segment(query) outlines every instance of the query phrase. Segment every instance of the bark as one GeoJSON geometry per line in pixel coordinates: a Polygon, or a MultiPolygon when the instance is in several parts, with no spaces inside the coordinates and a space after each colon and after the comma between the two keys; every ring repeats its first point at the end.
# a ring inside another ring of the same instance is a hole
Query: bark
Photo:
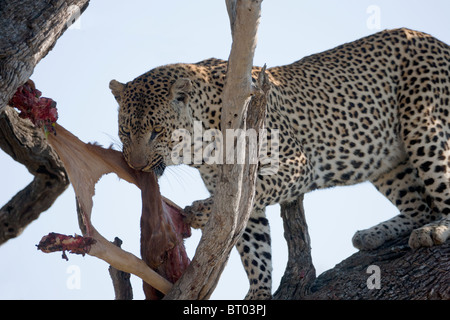
{"type": "MultiPolygon", "coordinates": [[[[133,300],[133,293],[131,284],[130,279],[130,273],[124,272],[115,268],[110,265],[108,270],[112,280],[115,294],[115,300],[133,300]]],[[[117,237],[113,240],[113,244],[120,248],[122,244],[122,240],[117,237]]]]}
{"type": "Polygon", "coordinates": [[[0,210],[0,245],[10,239],[18,236],[26,226],[34,220],[38,218],[40,214],[48,209],[62,192],[67,188],[69,181],[67,174],[62,163],[55,152],[48,144],[42,132],[36,129],[30,121],[19,118],[17,112],[13,109],[8,107],[2,112],[0,112],[0,147],[15,160],[26,166],[30,173],[34,175],[34,180],[23,190],[18,193],[5,205],[0,210]]]}
{"type": "MultiPolygon", "coordinates": [[[[219,181],[215,190],[215,198],[212,210],[213,214],[203,230],[203,234],[192,262],[184,274],[164,299],[207,299],[212,294],[227,261],[231,250],[241,235],[250,215],[253,204],[257,166],[248,163],[244,165],[228,164],[224,161],[219,170],[219,181]]],[[[223,96],[223,104],[221,118],[222,137],[226,137],[226,129],[246,129],[250,98],[253,92],[251,77],[257,30],[259,22],[261,7],[261,0],[226,0],[230,20],[233,39],[223,96]]],[[[257,119],[253,125],[262,126],[264,121],[259,121],[265,109],[265,98],[253,99],[255,105],[258,101],[264,103],[251,107],[256,116],[251,119],[257,119]]],[[[224,159],[226,159],[228,146],[225,141],[224,148],[224,159]]],[[[248,152],[245,153],[248,161],[248,152]]],[[[257,93],[264,95],[262,91],[257,93]]],[[[259,128],[255,127],[257,133],[259,128]]]]}
{"type": "Polygon", "coordinates": [[[0,112],[4,109],[18,87],[26,82],[31,76],[36,65],[53,47],[58,39],[71,23],[74,17],[79,16],[87,7],[90,0],[1,0],[0,5],[0,112]]]}
{"type": "Polygon", "coordinates": [[[280,283],[278,290],[274,293],[273,298],[278,300],[299,299],[303,298],[309,294],[310,288],[316,277],[316,274],[311,255],[311,243],[306,222],[303,204],[303,195],[293,202],[286,204],[281,204],[281,215],[284,223],[285,237],[288,247],[288,261],[285,272],[280,283]]]}
{"type": "Polygon", "coordinates": [[[408,246],[408,236],[388,243],[375,251],[362,251],[354,254],[337,265],[332,269],[321,274],[315,281],[311,288],[311,294],[305,297],[309,299],[315,299],[352,300],[356,299],[379,300],[450,300],[450,242],[448,241],[442,245],[414,250],[408,246]],[[379,288],[373,287],[375,273],[371,266],[379,267],[379,288]]]}
{"type": "Polygon", "coordinates": [[[380,300],[396,300],[437,299],[450,300],[450,240],[440,246],[413,250],[408,245],[408,236],[389,242],[375,250],[357,252],[334,267],[315,278],[315,271],[311,261],[309,237],[300,197],[295,203],[281,206],[289,252],[289,258],[286,270],[279,287],[273,299],[352,300],[357,299],[380,300]],[[379,287],[376,286],[376,270],[379,270],[379,287]]]}

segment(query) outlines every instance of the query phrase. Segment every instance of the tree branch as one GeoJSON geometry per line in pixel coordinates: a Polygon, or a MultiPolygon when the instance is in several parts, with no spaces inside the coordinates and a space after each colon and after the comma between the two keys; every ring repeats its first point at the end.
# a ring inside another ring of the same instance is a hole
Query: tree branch
{"type": "Polygon", "coordinates": [[[64,32],[75,14],[81,14],[87,7],[90,0],[59,0],[55,1],[37,0],[2,0],[0,11],[0,112],[4,109],[18,87],[26,82],[32,74],[36,65],[53,47],[58,39],[64,32]]]}
{"type": "Polygon", "coordinates": [[[8,107],[4,111],[0,112],[0,147],[15,160],[26,166],[30,173],[35,176],[33,181],[23,190],[18,193],[5,205],[0,210],[0,245],[10,239],[18,236],[25,227],[34,220],[38,218],[40,214],[48,209],[69,184],[69,179],[62,163],[55,152],[49,145],[41,131],[36,129],[30,121],[19,118],[17,112],[13,109],[8,107]]]}
{"type": "Polygon", "coordinates": [[[450,242],[448,241],[442,245],[414,250],[408,246],[408,236],[387,243],[377,250],[357,252],[337,265],[332,269],[325,272],[318,277],[311,288],[311,294],[306,299],[327,299],[351,300],[355,299],[374,300],[450,300],[450,242]],[[379,287],[370,287],[373,282],[370,277],[376,276],[369,266],[376,266],[379,270],[379,287]]]}
{"type": "Polygon", "coordinates": [[[296,200],[288,204],[281,204],[281,216],[283,220],[284,230],[284,234],[288,247],[288,262],[278,290],[274,293],[273,298],[279,300],[301,299],[306,297],[310,293],[310,288],[316,278],[316,274],[311,255],[311,244],[303,206],[303,195],[296,200]]]}
{"type": "MultiPolygon", "coordinates": [[[[130,273],[124,272],[115,268],[110,265],[108,270],[112,280],[115,294],[115,300],[133,300],[133,293],[131,284],[130,279],[130,273]]],[[[122,244],[122,239],[121,241],[117,236],[114,240],[113,244],[120,248],[122,244]]]]}
{"type": "Polygon", "coordinates": [[[278,289],[274,295],[274,299],[343,300],[363,299],[378,300],[424,300],[435,299],[450,300],[450,241],[438,246],[413,250],[408,246],[408,236],[394,240],[375,250],[357,252],[334,267],[315,278],[315,271],[311,258],[310,243],[301,197],[293,203],[281,205],[281,210],[289,252],[289,258],[285,273],[278,289]],[[372,286],[378,276],[379,286],[372,286]]]}
{"type": "MultiPolygon", "coordinates": [[[[257,165],[249,164],[244,165],[232,164],[226,164],[228,146],[224,138],[224,164],[219,167],[219,178],[215,191],[215,198],[211,217],[203,230],[203,234],[194,257],[191,263],[181,278],[165,298],[170,299],[208,299],[216,286],[228,258],[231,250],[239,238],[248,220],[253,205],[257,165]]],[[[223,96],[223,102],[221,118],[222,136],[226,137],[226,129],[245,129],[247,112],[252,90],[251,72],[253,65],[253,58],[256,45],[256,37],[261,7],[261,0],[228,0],[227,2],[233,38],[223,96]]],[[[265,104],[256,107],[256,109],[265,109],[265,104]]],[[[262,125],[263,120],[257,124],[262,125]]],[[[248,161],[248,151],[246,156],[248,161]]]]}

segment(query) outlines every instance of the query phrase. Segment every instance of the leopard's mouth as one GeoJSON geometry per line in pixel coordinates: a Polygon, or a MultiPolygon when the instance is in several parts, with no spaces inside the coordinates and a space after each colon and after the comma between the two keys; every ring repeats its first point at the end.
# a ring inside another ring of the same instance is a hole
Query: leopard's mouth
{"type": "Polygon", "coordinates": [[[152,166],[152,169],[156,176],[159,178],[163,175],[164,171],[165,171],[166,165],[163,160],[161,160],[156,163],[156,164],[152,166]]]}

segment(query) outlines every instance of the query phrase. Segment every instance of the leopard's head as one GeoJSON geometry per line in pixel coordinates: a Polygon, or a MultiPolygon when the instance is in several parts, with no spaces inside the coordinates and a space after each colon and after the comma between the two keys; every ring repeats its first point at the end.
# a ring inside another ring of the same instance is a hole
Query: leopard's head
{"type": "Polygon", "coordinates": [[[191,79],[175,76],[168,67],[160,67],[145,74],[128,83],[123,84],[115,80],[110,81],[110,88],[119,105],[119,137],[123,145],[123,152],[125,159],[133,169],[149,172],[153,170],[157,176],[161,176],[167,166],[172,164],[171,153],[173,148],[172,133],[178,129],[192,127],[192,117],[189,104],[192,87],[191,79]]]}

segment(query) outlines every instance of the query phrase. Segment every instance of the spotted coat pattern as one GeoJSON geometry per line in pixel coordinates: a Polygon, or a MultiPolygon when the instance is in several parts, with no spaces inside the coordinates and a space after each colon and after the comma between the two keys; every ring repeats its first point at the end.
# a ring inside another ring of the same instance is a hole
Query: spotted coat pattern
{"type": "MultiPolygon", "coordinates": [[[[247,226],[237,246],[250,282],[249,299],[265,299],[271,297],[271,255],[269,225],[264,212],[267,205],[292,201],[302,194],[317,189],[369,181],[399,209],[399,215],[366,230],[358,231],[353,238],[353,245],[362,250],[374,249],[391,239],[410,233],[410,247],[431,246],[446,241],[450,231],[450,116],[450,46],[426,34],[406,29],[384,31],[322,53],[309,56],[289,65],[267,69],[271,85],[268,97],[266,125],[269,133],[275,129],[279,130],[279,170],[273,175],[258,175],[255,207],[247,226]]],[[[122,142],[124,155],[130,166],[143,171],[153,170],[160,176],[167,165],[172,165],[171,153],[179,141],[172,140],[172,133],[182,127],[192,135],[194,121],[200,121],[203,129],[220,129],[221,99],[227,67],[225,60],[209,59],[195,64],[174,64],[156,68],[126,84],[111,80],[110,87],[119,104],[119,135],[122,142]]],[[[192,227],[203,228],[209,217],[217,177],[215,165],[202,163],[192,165],[198,169],[212,197],[192,204],[185,209],[192,227]]],[[[254,77],[261,68],[254,67],[254,77]]]]}

